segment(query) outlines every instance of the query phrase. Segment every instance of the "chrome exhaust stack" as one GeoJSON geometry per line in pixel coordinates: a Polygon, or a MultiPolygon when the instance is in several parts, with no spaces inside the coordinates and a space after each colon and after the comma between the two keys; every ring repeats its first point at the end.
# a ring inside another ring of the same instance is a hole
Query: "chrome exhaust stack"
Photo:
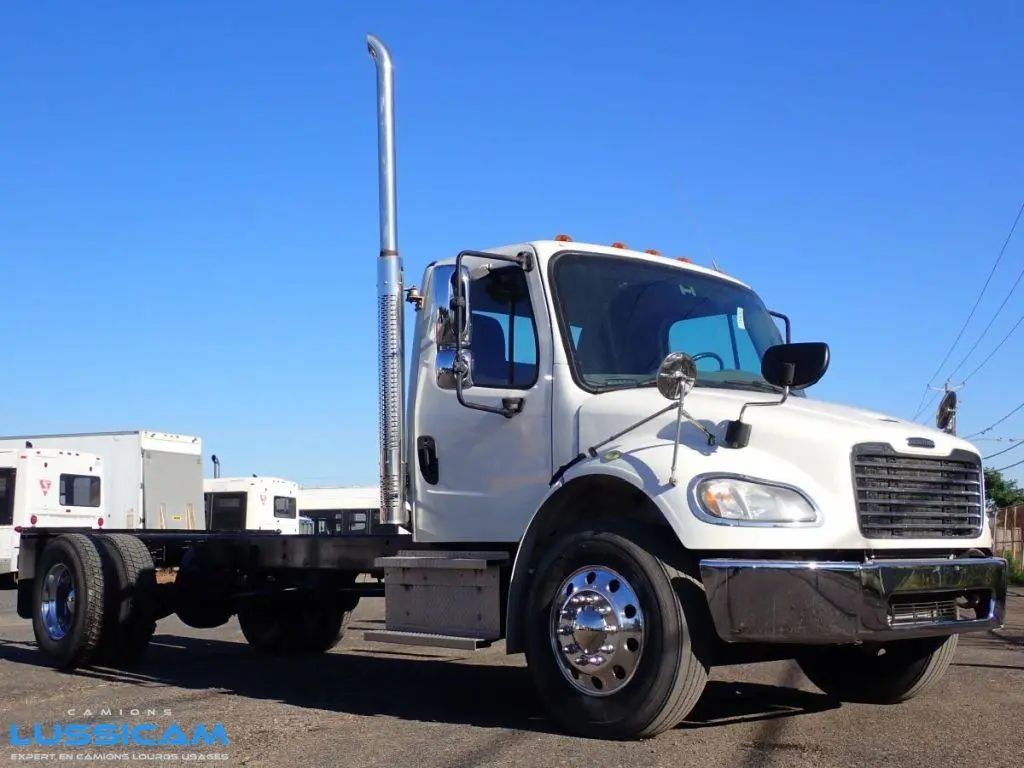
{"type": "Polygon", "coordinates": [[[378,156],[380,247],[377,282],[378,288],[380,447],[381,524],[405,525],[407,521],[405,498],[404,404],[404,352],[403,271],[397,244],[397,216],[393,82],[393,68],[390,54],[385,45],[373,35],[367,35],[368,52],[376,63],[378,106],[378,156]]]}

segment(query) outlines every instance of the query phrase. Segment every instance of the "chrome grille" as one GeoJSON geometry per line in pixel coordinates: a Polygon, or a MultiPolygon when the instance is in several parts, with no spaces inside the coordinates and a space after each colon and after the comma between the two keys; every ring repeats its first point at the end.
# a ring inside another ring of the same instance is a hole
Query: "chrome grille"
{"type": "Polygon", "coordinates": [[[959,609],[955,599],[897,603],[890,605],[889,612],[890,624],[895,625],[913,624],[925,622],[950,621],[956,621],[961,618],[959,609]]]}
{"type": "Polygon", "coordinates": [[[861,533],[871,539],[974,538],[981,534],[983,515],[982,484],[982,469],[979,458],[974,454],[959,450],[942,457],[899,455],[885,444],[864,444],[855,447],[853,454],[853,479],[857,510],[861,533]]]}

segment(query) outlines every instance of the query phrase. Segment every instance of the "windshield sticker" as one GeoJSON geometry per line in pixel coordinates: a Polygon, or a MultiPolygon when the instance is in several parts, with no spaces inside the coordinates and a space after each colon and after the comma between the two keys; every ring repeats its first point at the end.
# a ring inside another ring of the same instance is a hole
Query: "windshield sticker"
{"type": "Polygon", "coordinates": [[[691,286],[684,287],[680,285],[680,291],[681,295],[688,295],[693,296],[695,299],[697,295],[695,289],[691,286]]]}
{"type": "Polygon", "coordinates": [[[737,330],[745,330],[744,313],[743,307],[738,307],[737,310],[736,318],[737,330]]]}

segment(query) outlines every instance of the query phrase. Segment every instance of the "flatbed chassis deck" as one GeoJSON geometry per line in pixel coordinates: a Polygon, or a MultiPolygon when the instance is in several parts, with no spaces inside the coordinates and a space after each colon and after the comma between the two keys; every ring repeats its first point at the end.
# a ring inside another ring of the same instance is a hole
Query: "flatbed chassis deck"
{"type": "Polygon", "coordinates": [[[29,577],[33,575],[36,558],[48,541],[57,536],[73,533],[92,535],[123,534],[133,536],[147,545],[157,569],[179,568],[186,552],[201,549],[209,566],[263,571],[280,569],[325,570],[365,573],[378,572],[373,563],[377,558],[396,555],[399,551],[430,550],[432,545],[414,543],[409,534],[295,535],[284,535],[269,531],[210,532],[204,531],[132,530],[74,528],[48,529],[34,528],[21,531],[21,556],[18,569],[29,577]]]}

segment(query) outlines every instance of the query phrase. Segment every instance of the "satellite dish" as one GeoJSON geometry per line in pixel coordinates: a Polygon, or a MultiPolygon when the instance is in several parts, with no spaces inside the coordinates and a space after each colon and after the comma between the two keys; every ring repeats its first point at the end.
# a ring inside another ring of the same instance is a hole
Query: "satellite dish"
{"type": "Polygon", "coordinates": [[[697,373],[696,363],[690,355],[682,352],[672,352],[666,356],[659,368],[657,379],[657,387],[659,391],[666,399],[677,400],[689,393],[695,384],[697,373]]]}
{"type": "Polygon", "coordinates": [[[951,390],[946,392],[938,406],[936,414],[936,427],[953,435],[955,429],[955,421],[957,406],[957,399],[956,392],[951,390]]]}

